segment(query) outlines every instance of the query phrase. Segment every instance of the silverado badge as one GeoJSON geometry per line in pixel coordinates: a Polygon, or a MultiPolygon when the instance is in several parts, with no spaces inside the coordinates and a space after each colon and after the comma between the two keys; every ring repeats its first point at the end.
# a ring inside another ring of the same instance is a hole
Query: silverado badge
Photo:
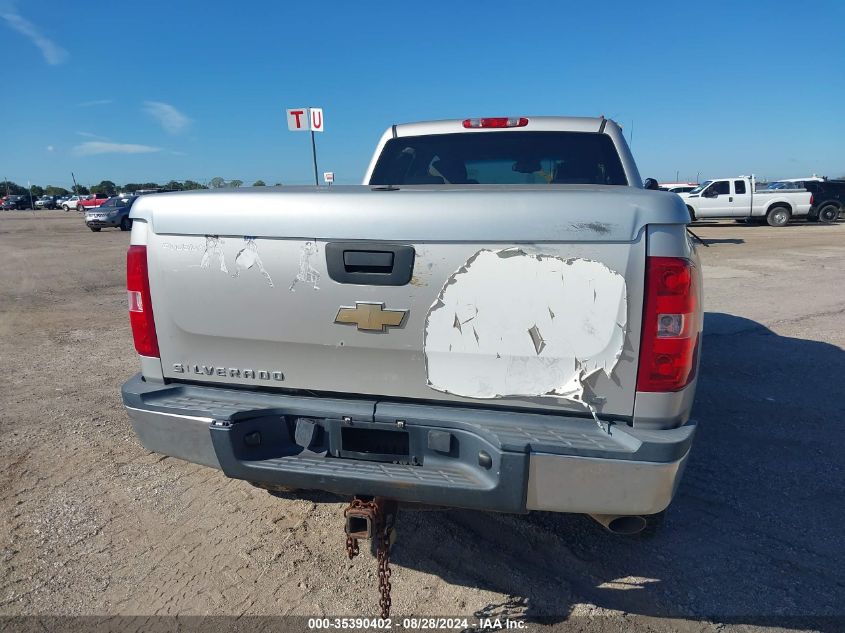
{"type": "Polygon", "coordinates": [[[401,327],[409,310],[386,310],[383,303],[356,302],[355,307],[340,307],[334,322],[340,324],[356,324],[358,330],[382,332],[386,332],[388,327],[401,327]]]}

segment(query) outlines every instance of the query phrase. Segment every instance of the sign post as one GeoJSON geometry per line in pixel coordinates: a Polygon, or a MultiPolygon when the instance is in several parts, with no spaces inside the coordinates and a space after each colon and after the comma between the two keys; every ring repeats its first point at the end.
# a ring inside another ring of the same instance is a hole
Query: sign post
{"type": "Polygon", "coordinates": [[[334,181],[334,172],[324,172],[323,174],[324,182],[326,183],[330,186],[334,181]]]}
{"type": "Polygon", "coordinates": [[[312,153],[315,185],[319,186],[319,182],[316,151],[316,146],[314,132],[324,132],[324,121],[322,108],[295,108],[286,110],[288,126],[289,131],[310,131],[311,137],[312,153]]]}
{"type": "Polygon", "coordinates": [[[311,133],[311,138],[312,152],[313,164],[315,183],[316,186],[319,186],[318,173],[315,140],[314,131],[312,128],[311,133]]]}
{"type": "Polygon", "coordinates": [[[323,113],[322,108],[310,108],[309,111],[312,150],[315,184],[319,186],[315,139],[314,132],[323,132],[324,127],[323,122],[323,113]]]}

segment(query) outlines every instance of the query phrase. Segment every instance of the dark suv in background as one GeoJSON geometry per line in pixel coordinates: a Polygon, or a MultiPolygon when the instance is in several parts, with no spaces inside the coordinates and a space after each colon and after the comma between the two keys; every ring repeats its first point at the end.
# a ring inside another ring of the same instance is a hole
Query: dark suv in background
{"type": "Polygon", "coordinates": [[[835,222],[845,210],[845,180],[828,180],[824,181],[808,181],[804,182],[804,188],[813,194],[813,204],[808,214],[808,220],[828,223],[835,222]]]}
{"type": "Polygon", "coordinates": [[[132,196],[114,196],[96,208],[86,209],[85,214],[85,221],[87,226],[94,232],[98,232],[103,228],[119,228],[123,231],[127,231],[131,229],[132,222],[129,217],[130,210],[138,196],[130,195],[132,196]]]}
{"type": "Polygon", "coordinates": [[[41,209],[54,209],[58,208],[57,204],[58,196],[44,195],[35,201],[36,208],[41,209]]]}
{"type": "Polygon", "coordinates": [[[4,210],[21,210],[30,209],[32,204],[29,196],[21,195],[12,195],[5,200],[0,207],[4,210]]]}

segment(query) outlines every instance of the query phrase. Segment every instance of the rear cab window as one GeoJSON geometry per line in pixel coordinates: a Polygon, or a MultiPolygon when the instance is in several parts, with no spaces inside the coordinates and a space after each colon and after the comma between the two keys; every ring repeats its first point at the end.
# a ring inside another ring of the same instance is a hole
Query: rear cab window
{"type": "Polygon", "coordinates": [[[478,132],[400,137],[390,139],[383,148],[372,174],[370,185],[467,184],[525,184],[532,185],[557,184],[628,185],[621,161],[611,138],[607,134],[583,132],[478,132]]]}

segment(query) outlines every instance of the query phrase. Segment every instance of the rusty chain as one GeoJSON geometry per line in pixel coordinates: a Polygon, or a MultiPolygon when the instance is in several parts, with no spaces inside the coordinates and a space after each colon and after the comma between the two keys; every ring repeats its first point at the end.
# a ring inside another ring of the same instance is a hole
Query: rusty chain
{"type": "MultiPolygon", "coordinates": [[[[392,511],[384,511],[383,504],[376,500],[366,501],[355,497],[344,512],[345,517],[352,509],[360,509],[369,510],[372,514],[373,525],[377,527],[377,532],[373,534],[377,554],[381,617],[385,618],[389,617],[391,605],[391,585],[390,581],[391,571],[389,566],[390,542],[390,537],[395,519],[395,506],[392,506],[392,511]]],[[[359,548],[358,539],[347,535],[346,546],[347,554],[350,560],[359,554],[359,548]]]]}
{"type": "MultiPolygon", "coordinates": [[[[345,518],[349,514],[350,510],[357,509],[363,509],[368,508],[373,512],[374,518],[377,518],[379,514],[379,509],[377,505],[374,501],[365,501],[356,497],[352,499],[349,506],[344,511],[345,518]]],[[[358,539],[348,536],[347,535],[346,544],[347,553],[350,560],[359,554],[359,550],[358,539]]]]}
{"type": "Polygon", "coordinates": [[[359,552],[358,540],[348,536],[346,540],[346,547],[348,556],[350,560],[357,556],[359,552]]]}
{"type": "Polygon", "coordinates": [[[387,520],[385,520],[383,530],[379,537],[377,545],[378,571],[379,581],[381,616],[383,618],[388,618],[390,613],[391,603],[391,589],[392,587],[390,582],[391,570],[389,566],[390,542],[390,534],[392,527],[392,520],[395,516],[395,512],[390,516],[391,524],[389,525],[387,520]]]}

